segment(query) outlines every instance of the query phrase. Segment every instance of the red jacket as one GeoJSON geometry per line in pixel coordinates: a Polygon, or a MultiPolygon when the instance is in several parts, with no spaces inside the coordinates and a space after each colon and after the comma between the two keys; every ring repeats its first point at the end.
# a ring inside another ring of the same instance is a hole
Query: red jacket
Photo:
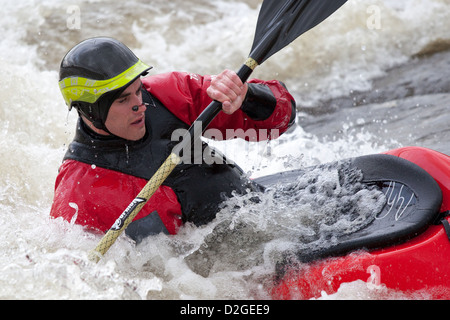
{"type": "MultiPolygon", "coordinates": [[[[54,199],[50,215],[55,218],[59,217],[87,227],[105,232],[112,226],[117,218],[136,196],[146,183],[146,179],[141,178],[91,164],[73,160],[65,160],[60,167],[56,181],[54,199]]],[[[142,79],[144,88],[160,101],[165,106],[178,118],[188,125],[192,124],[201,112],[211,101],[205,90],[210,84],[211,77],[185,73],[174,72],[149,77],[142,79]]],[[[273,112],[265,119],[254,120],[240,109],[231,115],[220,113],[209,127],[220,130],[225,138],[225,129],[278,129],[280,134],[287,130],[295,113],[295,106],[294,99],[278,81],[268,81],[252,80],[248,82],[262,84],[269,88],[276,100],[276,106],[273,112]]],[[[138,214],[135,220],[143,218],[156,210],[169,234],[175,234],[182,223],[182,210],[176,194],[170,187],[162,185],[138,214]]]]}

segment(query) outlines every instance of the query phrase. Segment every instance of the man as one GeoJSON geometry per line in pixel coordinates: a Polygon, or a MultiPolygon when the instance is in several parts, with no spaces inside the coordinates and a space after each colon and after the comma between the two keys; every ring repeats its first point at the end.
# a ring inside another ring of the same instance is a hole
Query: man
{"type": "MultiPolygon", "coordinates": [[[[111,38],[100,37],[85,40],[70,50],[62,60],[60,71],[60,88],[69,110],[73,107],[80,113],[75,137],[68,149],[56,180],[54,200],[50,214],[96,230],[107,231],[153,175],[179,141],[173,141],[173,131],[188,128],[213,99],[222,103],[223,110],[209,126],[226,135],[227,129],[236,129],[237,135],[251,129],[256,135],[255,139],[270,137],[271,129],[281,135],[295,120],[295,101],[282,84],[277,81],[252,80],[244,84],[234,72],[226,70],[215,77],[176,72],[140,78],[151,68],[138,59],[123,43],[111,38]],[[266,133],[259,138],[260,131],[266,133]]],[[[246,179],[241,170],[203,143],[202,151],[214,160],[196,162],[186,161],[177,166],[128,227],[125,233],[138,242],[148,235],[159,233],[175,234],[183,222],[192,222],[198,226],[214,219],[219,206],[233,191],[244,193],[256,186],[246,179]]]]}

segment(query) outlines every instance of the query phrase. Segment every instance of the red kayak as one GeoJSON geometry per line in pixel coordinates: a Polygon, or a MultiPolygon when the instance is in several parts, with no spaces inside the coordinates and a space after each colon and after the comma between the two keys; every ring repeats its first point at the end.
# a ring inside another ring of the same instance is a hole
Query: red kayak
{"type": "Polygon", "coordinates": [[[277,281],[271,293],[273,299],[310,299],[337,292],[341,285],[359,280],[365,281],[370,289],[380,286],[400,291],[404,294],[422,292],[430,299],[450,299],[450,211],[450,157],[441,153],[424,148],[408,147],[390,151],[384,154],[354,158],[354,165],[363,171],[365,183],[375,183],[381,187],[386,197],[386,205],[372,223],[364,229],[350,235],[343,236],[339,243],[327,249],[320,249],[299,253],[298,258],[301,263],[292,264],[286,263],[280,269],[277,281]]]}

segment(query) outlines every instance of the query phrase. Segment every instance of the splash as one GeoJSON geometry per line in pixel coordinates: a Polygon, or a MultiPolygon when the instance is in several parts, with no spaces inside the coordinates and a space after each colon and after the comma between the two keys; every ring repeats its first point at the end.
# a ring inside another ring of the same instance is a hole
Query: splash
{"type": "Polygon", "coordinates": [[[264,265],[269,275],[273,274],[276,266],[289,251],[302,251],[314,248],[325,248],[336,244],[340,236],[353,233],[369,225],[386,204],[385,196],[377,187],[364,185],[361,181],[363,177],[361,171],[350,167],[350,162],[344,161],[311,168],[299,173],[298,178],[290,183],[271,187],[264,194],[254,193],[244,196],[235,196],[225,203],[225,208],[217,215],[217,225],[205,238],[200,247],[186,258],[187,264],[197,273],[207,277],[212,272],[231,270],[247,270],[256,266],[264,265]]]}

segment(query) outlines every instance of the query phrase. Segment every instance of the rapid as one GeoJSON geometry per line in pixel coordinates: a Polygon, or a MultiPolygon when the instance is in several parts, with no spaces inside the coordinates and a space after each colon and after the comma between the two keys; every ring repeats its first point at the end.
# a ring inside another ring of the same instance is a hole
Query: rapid
{"type": "MultiPolygon", "coordinates": [[[[256,205],[243,196],[231,199],[213,222],[203,227],[184,226],[177,236],[157,235],[137,245],[122,235],[98,265],[89,261],[88,252],[96,246],[102,235],[89,233],[74,223],[49,218],[55,178],[64,153],[74,134],[77,115],[75,111],[68,112],[58,88],[58,73],[60,60],[72,46],[86,38],[96,36],[112,36],[127,44],[141,60],[154,66],[152,74],[176,70],[202,74],[217,74],[225,68],[237,70],[249,54],[261,0],[122,1],[90,0],[4,0],[1,7],[0,32],[0,199],[0,299],[268,299],[277,261],[283,253],[294,245],[295,240],[314,236],[314,230],[320,229],[328,211],[319,212],[313,206],[268,194],[256,205]],[[210,262],[207,271],[196,269],[195,256],[205,252],[210,262]]],[[[450,119],[450,0],[351,0],[322,24],[304,35],[256,69],[252,77],[282,80],[297,99],[298,115],[296,126],[276,141],[255,143],[232,141],[212,143],[253,177],[316,165],[410,145],[427,147],[450,155],[449,127],[450,119]]],[[[396,292],[387,289],[373,290],[363,282],[344,284],[334,295],[323,295],[320,299],[403,299],[426,298],[426,293],[415,294],[396,292]]],[[[335,167],[316,173],[316,186],[323,189],[337,180],[335,167]]],[[[381,200],[371,194],[364,206],[356,210],[360,218],[370,217],[370,210],[379,206],[381,200]]],[[[344,216],[336,218],[334,226],[346,232],[350,229],[344,216]]],[[[330,206],[339,202],[339,195],[330,194],[330,206]]],[[[364,194],[357,193],[355,197],[364,200],[364,194]]]]}

